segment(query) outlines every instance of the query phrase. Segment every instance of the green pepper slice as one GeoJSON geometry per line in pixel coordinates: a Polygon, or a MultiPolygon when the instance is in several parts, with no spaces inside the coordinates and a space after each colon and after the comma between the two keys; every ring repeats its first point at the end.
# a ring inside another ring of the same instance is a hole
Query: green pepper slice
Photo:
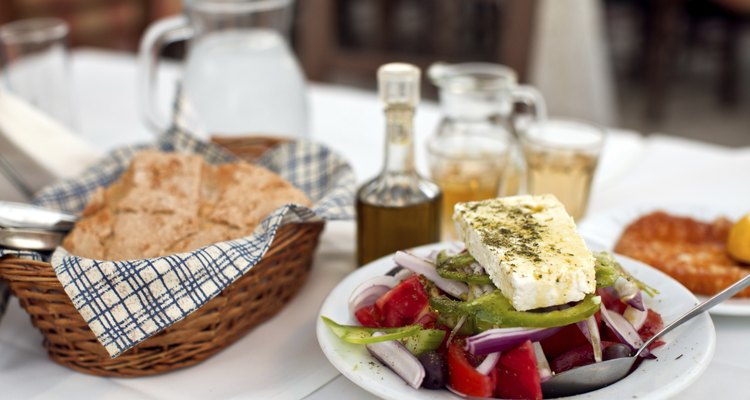
{"type": "Polygon", "coordinates": [[[422,328],[418,325],[411,325],[403,327],[393,328],[374,328],[358,326],[353,326],[341,325],[330,319],[324,316],[321,316],[322,319],[335,335],[347,342],[357,344],[367,344],[400,339],[417,334],[422,328]],[[382,332],[386,334],[375,337],[371,335],[376,332],[382,332]]]}
{"type": "Polygon", "coordinates": [[[612,263],[610,263],[608,259],[600,253],[595,253],[595,276],[597,289],[600,288],[612,286],[621,275],[617,268],[614,267],[612,263]]]}
{"type": "Polygon", "coordinates": [[[471,265],[477,261],[467,252],[460,253],[454,256],[447,256],[444,250],[437,255],[437,264],[436,268],[438,275],[444,278],[476,284],[492,284],[490,276],[483,271],[477,271],[471,265]]]}
{"type": "Polygon", "coordinates": [[[446,333],[444,330],[434,329],[423,329],[416,334],[402,339],[400,340],[408,350],[413,354],[417,356],[429,351],[437,350],[442,343],[446,333]]]}
{"type": "Polygon", "coordinates": [[[612,255],[604,251],[594,253],[595,259],[595,271],[597,288],[612,286],[617,279],[621,277],[632,282],[651,297],[659,293],[659,291],[647,285],[636,278],[626,271],[612,255]]]}
{"type": "Polygon", "coordinates": [[[460,330],[461,334],[475,334],[492,328],[511,327],[554,327],[568,325],[583,320],[596,313],[600,307],[601,299],[594,295],[588,295],[579,303],[566,309],[540,312],[532,311],[519,311],[515,310],[508,299],[498,290],[489,294],[470,301],[464,302],[452,300],[444,296],[430,298],[430,305],[439,314],[439,322],[453,327],[461,317],[466,316],[466,321],[460,330]]]}

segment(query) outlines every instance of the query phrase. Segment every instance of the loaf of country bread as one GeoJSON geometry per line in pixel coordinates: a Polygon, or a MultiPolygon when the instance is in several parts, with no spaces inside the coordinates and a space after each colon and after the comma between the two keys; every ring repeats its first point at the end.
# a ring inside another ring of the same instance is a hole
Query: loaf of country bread
{"type": "Polygon", "coordinates": [[[64,241],[63,246],[72,254],[100,260],[120,260],[149,258],[193,250],[209,244],[248,236],[262,220],[278,207],[290,203],[310,206],[311,202],[303,192],[276,174],[262,167],[243,162],[214,166],[207,163],[198,155],[145,151],[136,155],[126,172],[111,186],[97,190],[82,214],[82,218],[64,241]]]}

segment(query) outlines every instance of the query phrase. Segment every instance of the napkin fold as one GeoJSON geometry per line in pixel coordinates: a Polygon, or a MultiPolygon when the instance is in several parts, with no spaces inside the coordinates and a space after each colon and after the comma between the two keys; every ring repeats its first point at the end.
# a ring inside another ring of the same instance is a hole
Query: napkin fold
{"type": "MultiPolygon", "coordinates": [[[[263,220],[250,236],[210,245],[194,251],[149,259],[121,261],[104,261],[75,256],[60,247],[53,254],[50,261],[64,289],[99,341],[113,358],[182,319],[217,295],[260,261],[274,239],[277,229],[284,224],[319,219],[351,219],[354,214],[352,203],[356,181],[352,169],[344,159],[320,144],[299,141],[282,144],[266,152],[257,163],[277,173],[304,191],[315,204],[311,208],[290,204],[280,207],[263,220]]],[[[63,181],[41,191],[33,202],[37,205],[76,213],[81,211],[97,187],[111,184],[127,169],[130,160],[137,152],[148,148],[201,154],[210,163],[232,162],[237,159],[219,147],[199,140],[180,130],[173,129],[152,145],[132,146],[116,150],[83,172],[79,177],[63,181]]]]}
{"type": "Polygon", "coordinates": [[[56,120],[10,92],[0,89],[0,157],[6,160],[20,176],[18,177],[30,190],[35,191],[60,179],[76,176],[87,166],[100,158],[102,154],[89,143],[72,132],[56,120]]]}

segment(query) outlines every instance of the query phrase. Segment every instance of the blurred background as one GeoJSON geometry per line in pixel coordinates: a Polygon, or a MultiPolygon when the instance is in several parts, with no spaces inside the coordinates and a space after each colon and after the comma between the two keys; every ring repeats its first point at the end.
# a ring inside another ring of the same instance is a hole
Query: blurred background
{"type": "MultiPolygon", "coordinates": [[[[750,145],[750,0],[304,0],[298,0],[292,36],[294,47],[309,79],[355,86],[374,91],[376,67],[388,61],[406,61],[425,67],[435,61],[489,61],[505,64],[518,71],[521,80],[537,86],[545,96],[552,115],[584,118],[610,126],[632,129],[647,134],[657,132],[731,146],[750,145]]],[[[181,11],[181,0],[1,0],[0,23],[29,17],[56,16],[65,19],[70,25],[72,47],[94,47],[136,52],[141,34],[150,22],[181,11]]],[[[435,88],[424,84],[426,98],[435,98],[435,88]]],[[[181,58],[184,49],[168,49],[170,56],[181,58]]]]}

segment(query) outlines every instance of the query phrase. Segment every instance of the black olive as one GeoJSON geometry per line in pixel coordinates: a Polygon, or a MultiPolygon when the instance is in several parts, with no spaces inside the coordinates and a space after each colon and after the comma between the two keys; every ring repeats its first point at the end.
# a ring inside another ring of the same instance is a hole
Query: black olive
{"type": "Polygon", "coordinates": [[[419,356],[418,358],[425,370],[425,377],[421,387],[428,389],[441,389],[447,384],[448,374],[447,364],[444,356],[434,351],[429,351],[419,356]]]}
{"type": "Polygon", "coordinates": [[[632,354],[631,348],[624,344],[620,343],[616,343],[607,347],[603,352],[603,360],[607,360],[619,358],[630,357],[632,354]]]}

